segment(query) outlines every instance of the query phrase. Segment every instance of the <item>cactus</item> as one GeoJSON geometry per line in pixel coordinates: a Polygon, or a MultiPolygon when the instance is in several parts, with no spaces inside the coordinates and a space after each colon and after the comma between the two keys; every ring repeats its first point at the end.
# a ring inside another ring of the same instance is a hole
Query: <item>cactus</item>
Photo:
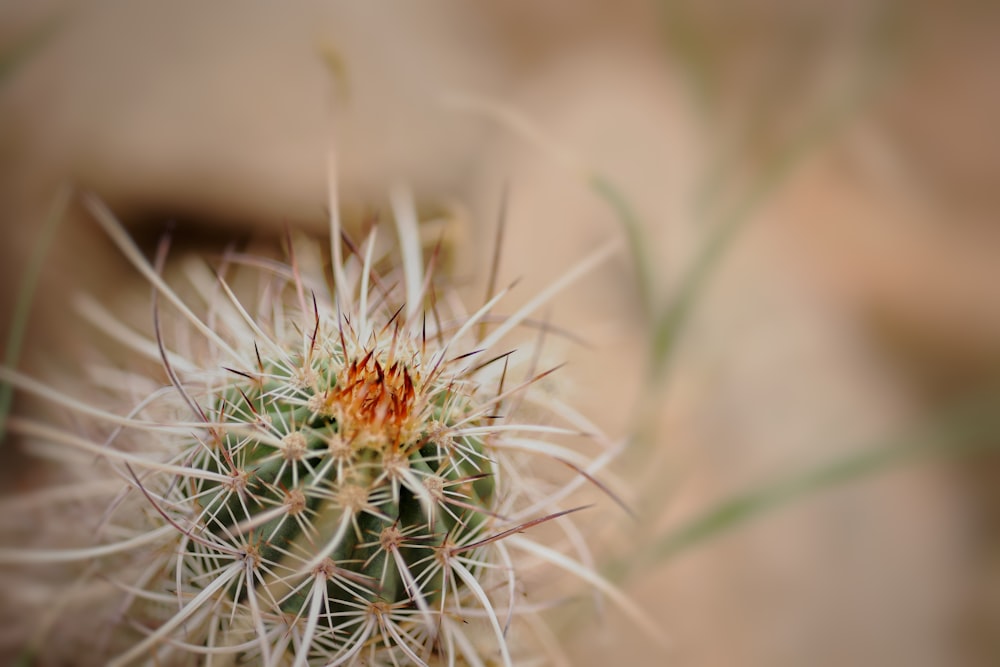
{"type": "Polygon", "coordinates": [[[166,247],[150,265],[103,204],[90,196],[86,206],[154,289],[154,338],[137,343],[93,300],[81,308],[91,321],[161,362],[167,385],[153,390],[126,415],[100,410],[7,369],[0,380],[115,428],[103,443],[19,416],[9,420],[10,431],[104,461],[105,481],[121,487],[108,508],[92,522],[102,541],[98,546],[0,549],[0,564],[90,563],[73,576],[112,588],[117,620],[109,638],[95,638],[87,653],[108,664],[413,665],[512,665],[530,641],[515,642],[511,621],[538,613],[526,603],[518,569],[540,563],[569,572],[605,592],[641,620],[642,616],[587,566],[585,549],[575,556],[519,533],[549,520],[574,536],[567,497],[592,482],[615,450],[591,458],[556,439],[595,431],[587,420],[538,389],[546,370],[513,368],[534,355],[503,350],[499,343],[544,301],[609,254],[603,250],[578,265],[532,302],[489,330],[488,317],[507,290],[492,296],[470,316],[454,297],[439,295],[431,266],[424,272],[412,203],[403,195],[393,199],[402,245],[402,268],[378,273],[375,235],[345,255],[336,213],[332,230],[332,289],[315,252],[290,253],[288,264],[233,254],[224,263],[258,274],[262,287],[254,299],[238,298],[221,269],[215,285],[199,284],[206,311],[198,316],[161,277],[166,247]],[[539,481],[540,460],[562,461],[562,482],[539,481]],[[164,298],[180,315],[174,326],[188,333],[166,341],[164,298]],[[537,420],[522,424],[517,418],[519,404],[529,405],[537,420]],[[183,355],[168,348],[187,340],[183,355]]]}

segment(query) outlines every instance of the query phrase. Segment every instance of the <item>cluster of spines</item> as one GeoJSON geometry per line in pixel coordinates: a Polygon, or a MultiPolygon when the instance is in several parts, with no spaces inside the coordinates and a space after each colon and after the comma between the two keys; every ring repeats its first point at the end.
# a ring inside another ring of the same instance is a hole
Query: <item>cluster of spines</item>
{"type": "Polygon", "coordinates": [[[267,593],[252,609],[250,585],[242,577],[227,585],[232,605],[267,624],[305,617],[306,647],[300,655],[311,654],[310,646],[334,646],[344,656],[360,643],[375,651],[413,653],[426,662],[429,652],[442,651],[436,640],[452,597],[469,598],[468,574],[475,582],[492,564],[484,553],[489,547],[485,530],[495,516],[495,471],[478,434],[478,421],[466,383],[437,370],[425,370],[418,351],[396,359],[398,327],[384,346],[373,333],[366,347],[344,338],[343,325],[320,327],[318,320],[302,359],[259,360],[254,370],[231,369],[232,380],[216,390],[215,411],[218,424],[207,441],[192,442],[190,466],[224,477],[180,480],[172,497],[175,513],[191,516],[201,538],[188,540],[183,558],[207,559],[217,566],[219,556],[238,552],[255,572],[256,586],[267,593]],[[325,586],[305,585],[326,577],[325,586]],[[377,621],[365,632],[368,617],[377,621]]]}
{"type": "MultiPolygon", "coordinates": [[[[128,614],[144,635],[112,662],[121,666],[142,659],[212,658],[272,665],[347,665],[512,664],[506,631],[517,609],[515,567],[507,544],[591,582],[629,610],[629,604],[591,570],[568,556],[515,534],[544,521],[564,521],[561,500],[612,460],[613,450],[594,460],[554,443],[509,435],[514,431],[572,434],[575,430],[494,421],[503,406],[545,374],[530,372],[524,382],[505,389],[507,354],[475,362],[536,307],[608,253],[591,256],[474,346],[467,340],[504,293],[493,296],[478,311],[443,326],[436,312],[432,345],[416,308],[390,310],[402,300],[383,289],[380,309],[366,307],[374,235],[352,281],[334,258],[335,297],[307,303],[298,266],[267,265],[285,284],[269,296],[274,312],[251,317],[219,275],[231,314],[216,332],[191,312],[143,258],[102,204],[88,202],[99,221],[142,273],[203,334],[214,350],[209,363],[169,353],[154,317],[158,351],[176,394],[197,420],[168,424],[135,417],[165,397],[158,391],[126,418],[102,413],[120,426],[136,428],[157,438],[148,458],[105,450],[129,486],[124,495],[142,496],[155,527],[115,546],[64,551],[66,561],[94,553],[149,557],[137,578],[122,582],[128,614]],[[525,491],[533,475],[508,459],[511,451],[561,459],[579,474],[563,489],[525,491]],[[178,358],[186,361],[185,381],[171,368],[178,358]],[[295,303],[301,319],[291,324],[285,311],[295,303]],[[360,292],[360,308],[346,296],[354,288],[360,292]],[[503,373],[480,373],[485,367],[502,365],[503,373]],[[294,286],[298,301],[279,295],[294,286]]],[[[405,272],[404,297],[419,301],[432,281],[411,266],[405,272]]],[[[46,436],[91,452],[101,448],[45,428],[22,426],[22,433],[46,436]]],[[[52,400],[97,415],[56,392],[39,391],[52,400]]],[[[29,380],[6,376],[34,392],[29,380]]],[[[404,248],[404,263],[416,253],[404,248]]]]}

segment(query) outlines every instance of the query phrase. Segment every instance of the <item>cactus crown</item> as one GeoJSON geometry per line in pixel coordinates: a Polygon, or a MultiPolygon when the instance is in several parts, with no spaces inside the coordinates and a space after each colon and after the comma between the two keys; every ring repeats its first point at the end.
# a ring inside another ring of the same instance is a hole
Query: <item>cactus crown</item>
{"type": "MultiPolygon", "coordinates": [[[[424,272],[416,234],[413,211],[395,211],[404,245],[402,270],[379,275],[374,269],[375,234],[342,259],[339,227],[334,226],[332,289],[317,253],[296,252],[287,264],[230,253],[216,282],[191,279],[207,306],[197,316],[160,277],[163,252],[155,268],[147,263],[105,206],[91,197],[87,206],[122,250],[154,286],[155,339],[141,349],[155,349],[171,386],[151,392],[128,416],[106,415],[118,427],[102,445],[24,420],[12,420],[10,429],[101,454],[124,488],[99,521],[99,533],[120,535],[97,548],[64,549],[56,560],[97,560],[99,573],[119,589],[133,639],[112,641],[113,665],[198,663],[284,665],[511,665],[515,657],[507,630],[514,618],[537,613],[522,604],[518,567],[541,563],[565,570],[621,598],[577,558],[518,534],[546,520],[562,524],[571,543],[576,538],[565,500],[614,456],[607,451],[596,460],[551,439],[594,429],[587,420],[537,390],[538,368],[514,372],[513,352],[498,349],[500,340],[545,299],[539,298],[489,331],[484,325],[503,291],[470,315],[456,298],[439,296],[431,270],[424,272]],[[197,329],[203,336],[163,336],[159,300],[166,298],[180,314],[178,326],[197,329]],[[236,266],[258,273],[258,293],[239,298],[224,276],[236,266]],[[567,463],[568,482],[540,482],[532,470],[540,456],[567,463]],[[519,403],[531,404],[547,423],[519,423],[515,417],[519,403]]],[[[555,293],[607,254],[602,251],[565,275],[547,294],[555,293]]],[[[56,403],[81,409],[72,399],[49,389],[42,394],[56,403]]],[[[5,379],[34,392],[31,380],[5,371],[5,379]]],[[[0,550],[0,562],[20,559],[15,550],[0,550]]]]}

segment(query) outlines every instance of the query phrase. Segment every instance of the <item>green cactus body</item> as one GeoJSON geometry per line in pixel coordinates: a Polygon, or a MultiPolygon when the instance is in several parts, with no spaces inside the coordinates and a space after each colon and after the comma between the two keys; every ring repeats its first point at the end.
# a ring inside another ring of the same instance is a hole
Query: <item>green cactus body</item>
{"type": "MultiPolygon", "coordinates": [[[[444,583],[441,573],[431,573],[431,553],[443,547],[447,536],[483,526],[493,502],[494,486],[491,474],[482,470],[486,460],[482,438],[463,435],[456,444],[447,433],[472,407],[455,386],[436,386],[427,394],[411,380],[421,366],[419,358],[393,362],[386,371],[371,349],[360,359],[347,356],[340,341],[327,350],[319,343],[292,369],[262,360],[259,378],[239,371],[232,386],[225,387],[214,409],[219,422],[254,425],[264,438],[247,431],[216,433],[216,441],[197,461],[208,470],[222,474],[247,473],[243,486],[207,481],[190,489],[209,532],[224,542],[235,532],[256,534],[260,560],[278,565],[288,560],[285,554],[307,554],[327,541],[329,563],[359,583],[363,601],[415,607],[414,596],[419,595],[428,607],[439,601],[444,583]],[[386,547],[395,541],[408,575],[406,579],[386,547]],[[350,435],[341,429],[348,413],[363,420],[350,435]],[[331,543],[344,516],[352,513],[352,527],[331,543]],[[268,519],[280,507],[290,510],[268,519]],[[312,378],[310,385],[295,379],[312,378]]],[[[327,602],[334,613],[347,613],[342,592],[331,585],[327,602]]],[[[300,614],[305,597],[300,592],[282,601],[281,608],[287,614],[300,614]]],[[[246,591],[234,584],[230,593],[246,597],[246,591]]]]}

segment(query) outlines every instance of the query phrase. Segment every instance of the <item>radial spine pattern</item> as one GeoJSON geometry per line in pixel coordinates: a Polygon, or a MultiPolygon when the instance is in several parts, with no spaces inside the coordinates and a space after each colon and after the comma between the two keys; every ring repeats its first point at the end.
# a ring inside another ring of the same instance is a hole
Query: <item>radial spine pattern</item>
{"type": "Polygon", "coordinates": [[[116,589],[121,625],[94,650],[107,650],[111,664],[318,665],[521,665],[509,632],[512,622],[538,610],[525,603],[519,568],[540,565],[568,572],[604,591],[629,610],[628,602],[583,564],[589,556],[569,518],[573,490],[590,484],[615,451],[583,417],[537,389],[545,368],[515,368],[499,341],[544,301],[608,255],[604,250],[585,260],[516,314],[488,321],[504,290],[469,315],[454,295],[439,291],[431,267],[424,270],[412,202],[397,195],[394,203],[402,260],[381,275],[376,270],[376,233],[347,253],[334,215],[331,276],[324,276],[320,252],[290,251],[288,263],[229,253],[215,280],[191,280],[206,306],[198,316],[161,277],[166,245],[153,264],[146,261],[102,202],[88,197],[87,207],[154,289],[154,338],[137,342],[93,303],[83,310],[90,320],[162,365],[170,385],[154,390],[125,416],[99,410],[9,370],[2,379],[115,429],[103,443],[23,418],[11,419],[10,431],[57,444],[69,452],[100,456],[121,489],[96,523],[98,533],[116,534],[96,546],[34,550],[0,548],[0,563],[94,562],[81,577],[102,577],[116,589]],[[575,553],[536,542],[522,532],[551,520],[576,544],[575,553]],[[556,440],[588,430],[600,454],[591,458],[556,440]],[[254,272],[260,287],[252,296],[238,296],[226,273],[254,272]],[[566,480],[542,483],[530,468],[557,458],[566,480]],[[521,403],[546,420],[520,424],[515,418],[521,403]],[[179,335],[168,336],[166,322],[195,334],[177,351],[179,335]]]}

